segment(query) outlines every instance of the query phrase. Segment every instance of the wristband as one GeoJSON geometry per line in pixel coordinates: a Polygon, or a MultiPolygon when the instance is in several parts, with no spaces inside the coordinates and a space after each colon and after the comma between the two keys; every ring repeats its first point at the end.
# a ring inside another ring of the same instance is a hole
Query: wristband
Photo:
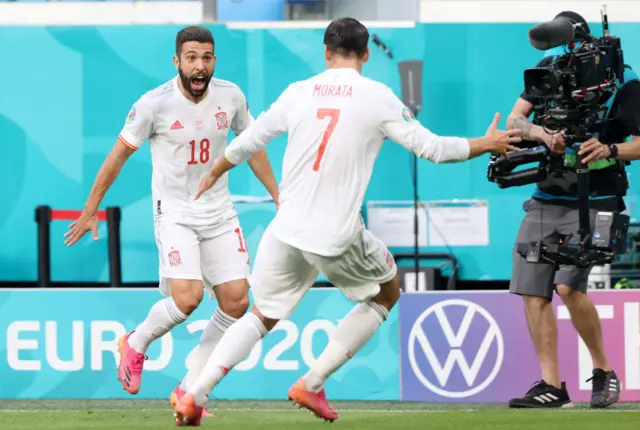
{"type": "Polygon", "coordinates": [[[618,155],[618,149],[616,145],[614,144],[610,144],[609,146],[608,144],[610,151],[610,156],[607,158],[616,159],[618,155]]]}

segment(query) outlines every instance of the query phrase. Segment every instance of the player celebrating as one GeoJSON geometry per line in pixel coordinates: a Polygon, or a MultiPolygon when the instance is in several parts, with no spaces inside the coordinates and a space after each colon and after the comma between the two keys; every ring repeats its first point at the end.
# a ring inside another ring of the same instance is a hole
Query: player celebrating
{"type": "MultiPolygon", "coordinates": [[[[200,179],[211,167],[213,160],[224,153],[230,128],[238,135],[253,122],[244,94],[234,83],[212,78],[216,59],[213,36],[209,30],[199,27],[186,27],[177,34],[174,64],[179,73],[177,77],[141,97],[133,106],[112,151],[107,157],[98,174],[80,218],[72,224],[65,236],[67,245],[75,244],[88,230],[97,239],[97,210],[106,192],[115,180],[126,160],[148,139],[150,143],[153,169],[152,191],[155,231],[160,263],[160,291],[167,297],[154,305],[145,320],[133,331],[120,340],[120,360],[118,375],[125,390],[134,395],[139,391],[145,354],[150,344],[187,319],[202,301],[205,286],[215,296],[219,305],[202,334],[190,371],[172,394],[174,404],[195,379],[227,329],[246,312],[249,303],[247,278],[250,270],[249,258],[237,215],[230,197],[227,175],[195,202],[195,197],[200,179]]],[[[277,185],[265,151],[257,151],[249,161],[252,170],[277,203],[278,195],[277,185]]]]}
{"type": "Polygon", "coordinates": [[[248,159],[279,134],[288,132],[288,143],[284,157],[279,210],[262,237],[254,265],[251,284],[255,302],[252,312],[245,315],[226,332],[195,383],[175,407],[177,425],[197,425],[210,392],[228,372],[248,355],[254,345],[274,327],[278,321],[289,316],[321,272],[349,298],[359,303],[337,326],[326,348],[307,374],[289,389],[289,398],[325,420],[333,421],[339,416],[328,404],[323,387],[327,379],[366,344],[386,318],[400,296],[396,265],[386,246],[365,229],[359,213],[373,167],[385,136],[421,157],[436,162],[463,161],[487,152],[504,152],[515,149],[510,144],[520,141],[517,131],[504,132],[496,129],[499,118],[497,113],[485,137],[470,139],[437,136],[420,125],[409,111],[387,86],[361,76],[362,65],[369,59],[368,30],[354,18],[342,18],[331,23],[324,34],[325,54],[328,70],[307,80],[290,85],[272,106],[248,130],[233,141],[202,182],[198,194],[206,197],[206,190],[215,185],[229,169],[248,159]]]}

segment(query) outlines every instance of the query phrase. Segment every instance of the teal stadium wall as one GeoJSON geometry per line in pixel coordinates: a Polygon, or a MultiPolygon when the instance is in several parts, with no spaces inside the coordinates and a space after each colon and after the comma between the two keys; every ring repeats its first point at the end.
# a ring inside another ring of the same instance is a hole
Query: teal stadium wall
{"type": "MultiPolygon", "coordinates": [[[[81,208],[98,170],[122,126],[132,103],[143,93],[170,79],[175,73],[171,60],[177,26],[38,27],[0,27],[0,39],[6,66],[0,69],[0,140],[3,150],[0,160],[0,281],[35,281],[37,274],[37,234],[33,213],[35,206],[45,203],[55,208],[81,208]]],[[[387,84],[399,95],[400,85],[396,61],[419,59],[424,61],[423,92],[424,110],[418,119],[437,134],[469,136],[482,135],[494,112],[503,113],[502,126],[522,87],[523,70],[536,64],[542,54],[529,45],[526,32],[534,24],[418,24],[415,28],[381,29],[375,32],[395,53],[393,62],[372,46],[372,56],[363,74],[387,84]]],[[[245,91],[254,117],[268,107],[288,84],[324,70],[321,29],[232,30],[223,25],[212,25],[218,58],[215,75],[235,82],[245,91]]],[[[510,277],[511,248],[522,214],[521,204],[532,193],[532,186],[501,190],[486,180],[487,156],[459,165],[436,166],[422,160],[419,166],[420,199],[480,199],[490,201],[490,245],[486,247],[453,247],[461,265],[460,277],[465,280],[504,280],[510,277]]],[[[122,234],[123,282],[152,282],[158,279],[158,257],[153,235],[150,193],[151,167],[149,150],[147,145],[133,156],[106,197],[103,207],[116,204],[123,209],[122,234]]],[[[71,249],[62,244],[66,222],[52,223],[52,277],[54,281],[104,282],[108,280],[106,229],[101,227],[101,240],[95,243],[87,238],[71,249]]],[[[370,200],[411,200],[410,153],[390,142],[383,147],[365,199],[370,200]]],[[[255,253],[260,236],[274,213],[271,205],[239,205],[240,215],[251,252],[255,253]]],[[[640,24],[615,24],[615,33],[622,37],[627,62],[640,68],[640,24]]],[[[230,185],[232,194],[262,196],[267,195],[245,164],[231,173],[230,185]]],[[[275,140],[267,149],[279,179],[286,137],[275,140]]],[[[634,218],[637,167],[630,167],[632,188],[628,201],[634,218]]]]}

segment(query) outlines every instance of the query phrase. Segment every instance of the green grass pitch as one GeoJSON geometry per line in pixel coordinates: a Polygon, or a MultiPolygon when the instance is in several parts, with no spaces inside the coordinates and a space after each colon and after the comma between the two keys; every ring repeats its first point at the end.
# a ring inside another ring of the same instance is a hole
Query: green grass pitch
{"type": "MultiPolygon", "coordinates": [[[[640,404],[630,403],[615,405],[605,410],[591,410],[586,405],[576,404],[573,408],[558,410],[511,410],[502,405],[458,404],[426,404],[391,402],[337,402],[331,403],[339,410],[340,418],[332,424],[325,423],[285,402],[225,401],[211,401],[214,418],[204,419],[201,428],[224,430],[246,430],[250,429],[273,430],[353,429],[358,430],[444,430],[453,429],[476,430],[514,430],[525,429],[548,430],[560,429],[597,430],[640,429],[640,404]]],[[[90,430],[94,429],[113,430],[153,429],[159,430],[176,428],[173,422],[172,411],[167,401],[121,400],[90,401],[78,400],[50,401],[30,401],[0,400],[0,430],[90,430]]]]}

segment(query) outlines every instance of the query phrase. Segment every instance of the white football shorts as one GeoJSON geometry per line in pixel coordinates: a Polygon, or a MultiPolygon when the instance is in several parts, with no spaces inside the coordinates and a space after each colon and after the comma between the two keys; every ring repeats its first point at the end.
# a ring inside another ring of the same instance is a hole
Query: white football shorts
{"type": "Polygon", "coordinates": [[[386,245],[364,228],[348,249],[341,256],[327,257],[299,250],[279,240],[272,232],[270,225],[266,230],[259,244],[252,274],[250,278],[250,284],[256,306],[265,317],[273,319],[286,319],[291,315],[304,295],[316,280],[320,272],[349,299],[356,302],[366,301],[376,296],[380,291],[380,284],[391,281],[397,273],[397,267],[393,258],[386,245]]]}
{"type": "Polygon", "coordinates": [[[155,221],[155,235],[159,253],[160,273],[160,291],[166,296],[170,296],[169,279],[202,280],[211,297],[214,297],[213,288],[223,283],[240,279],[248,279],[250,272],[250,260],[240,223],[237,216],[214,226],[192,226],[165,220],[161,217],[157,217],[155,221]]]}

